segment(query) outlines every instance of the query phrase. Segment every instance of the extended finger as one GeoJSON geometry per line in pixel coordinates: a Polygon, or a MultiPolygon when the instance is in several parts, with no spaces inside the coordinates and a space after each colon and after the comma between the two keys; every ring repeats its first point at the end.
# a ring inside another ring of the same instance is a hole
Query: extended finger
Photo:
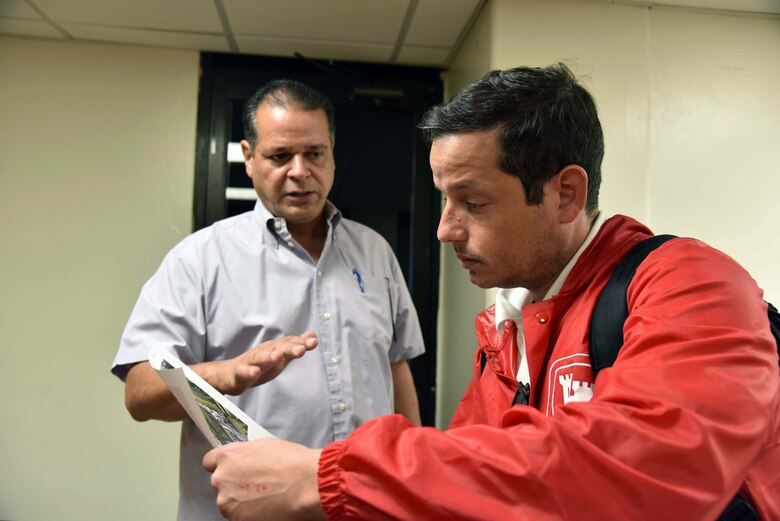
{"type": "Polygon", "coordinates": [[[317,337],[315,332],[311,331],[307,331],[299,335],[292,335],[280,338],[279,342],[284,345],[291,344],[295,344],[302,345],[308,347],[313,346],[317,344],[317,337]]]}
{"type": "Polygon", "coordinates": [[[307,332],[300,336],[286,337],[282,345],[286,352],[290,353],[294,353],[295,357],[299,357],[303,355],[305,351],[313,349],[318,345],[318,340],[315,333],[311,332],[307,332]]]}
{"type": "Polygon", "coordinates": [[[304,344],[307,350],[309,350],[315,348],[318,344],[318,339],[314,333],[311,333],[311,336],[307,336],[305,340],[304,344]]]}
{"type": "Polygon", "coordinates": [[[279,357],[287,361],[292,359],[301,357],[306,351],[311,349],[317,345],[317,339],[313,336],[308,337],[302,336],[292,336],[281,339],[280,343],[275,346],[272,355],[279,353],[279,357]]]}

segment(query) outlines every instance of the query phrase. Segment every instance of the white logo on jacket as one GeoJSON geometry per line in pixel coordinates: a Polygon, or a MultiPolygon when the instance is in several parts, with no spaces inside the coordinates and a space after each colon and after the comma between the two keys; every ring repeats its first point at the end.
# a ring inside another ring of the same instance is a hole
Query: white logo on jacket
{"type": "Polygon", "coordinates": [[[590,401],[593,395],[592,383],[588,382],[582,382],[577,380],[573,380],[573,373],[566,373],[568,374],[559,375],[558,379],[563,391],[564,404],[567,404],[571,402],[586,402],[590,401]]]}
{"type": "Polygon", "coordinates": [[[553,361],[549,366],[547,378],[548,389],[546,415],[554,415],[556,405],[564,405],[569,403],[590,401],[593,395],[592,372],[589,355],[584,353],[580,353],[567,356],[553,361]]]}

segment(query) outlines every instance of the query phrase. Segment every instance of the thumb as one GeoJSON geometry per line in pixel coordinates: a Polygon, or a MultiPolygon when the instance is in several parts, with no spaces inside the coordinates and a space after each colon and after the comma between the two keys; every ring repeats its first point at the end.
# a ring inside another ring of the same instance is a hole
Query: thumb
{"type": "Polygon", "coordinates": [[[218,448],[215,448],[206,453],[203,458],[202,463],[205,470],[212,472],[216,469],[218,456],[218,448]]]}

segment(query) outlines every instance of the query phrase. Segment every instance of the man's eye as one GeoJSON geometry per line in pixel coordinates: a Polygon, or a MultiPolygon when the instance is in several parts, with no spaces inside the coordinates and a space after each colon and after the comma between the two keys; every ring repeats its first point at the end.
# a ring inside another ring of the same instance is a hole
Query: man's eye
{"type": "Polygon", "coordinates": [[[323,153],[318,151],[316,152],[309,152],[308,154],[309,158],[313,160],[317,160],[321,158],[323,155],[323,153]]]}
{"type": "Polygon", "coordinates": [[[479,203],[466,201],[466,207],[470,210],[477,210],[485,205],[483,204],[485,203],[479,203]]]}
{"type": "Polygon", "coordinates": [[[289,158],[289,154],[276,154],[269,156],[270,160],[276,163],[281,163],[285,162],[289,158]]]}

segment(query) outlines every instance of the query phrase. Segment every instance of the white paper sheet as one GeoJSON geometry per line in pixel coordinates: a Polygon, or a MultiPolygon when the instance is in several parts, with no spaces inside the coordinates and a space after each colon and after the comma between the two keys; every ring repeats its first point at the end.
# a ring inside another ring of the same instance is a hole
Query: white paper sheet
{"type": "Polygon", "coordinates": [[[214,448],[235,441],[244,441],[266,437],[274,437],[223,395],[173,355],[165,351],[154,348],[149,352],[149,361],[191,418],[214,448]]]}

